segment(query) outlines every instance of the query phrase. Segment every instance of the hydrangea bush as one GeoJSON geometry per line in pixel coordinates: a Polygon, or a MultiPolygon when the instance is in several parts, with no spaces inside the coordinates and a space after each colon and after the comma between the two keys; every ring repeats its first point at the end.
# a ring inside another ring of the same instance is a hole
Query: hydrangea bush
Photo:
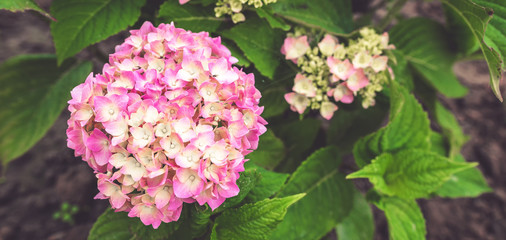
{"type": "Polygon", "coordinates": [[[91,1],[79,0],[54,0],[48,13],[33,1],[9,0],[0,2],[0,8],[12,11],[33,10],[49,18],[56,54],[22,55],[0,64],[0,81],[5,90],[0,95],[0,160],[5,165],[30,149],[48,130],[65,107],[64,117],[68,120],[67,143],[77,158],[85,161],[97,178],[97,190],[88,197],[107,200],[111,206],[97,219],[87,239],[320,239],[336,235],[340,239],[374,239],[375,227],[371,204],[382,210],[388,222],[388,233],[391,239],[424,239],[427,233],[425,220],[416,200],[436,196],[449,198],[476,197],[491,190],[475,163],[467,162],[459,152],[468,138],[441,99],[462,97],[468,92],[452,71],[453,64],[461,59],[483,57],[489,65],[492,92],[502,101],[499,85],[504,68],[506,34],[493,29],[506,29],[506,3],[500,0],[439,0],[446,17],[445,24],[426,18],[406,18],[398,13],[407,0],[384,1],[318,0],[309,2],[301,0],[164,0],[160,1],[128,0],[91,1]],[[357,188],[352,180],[365,177],[371,184],[357,188]],[[108,42],[114,42],[115,49],[108,52],[108,42]],[[386,10],[386,15],[375,14],[377,9],[386,10]],[[30,94],[15,94],[28,88],[30,94]]]}

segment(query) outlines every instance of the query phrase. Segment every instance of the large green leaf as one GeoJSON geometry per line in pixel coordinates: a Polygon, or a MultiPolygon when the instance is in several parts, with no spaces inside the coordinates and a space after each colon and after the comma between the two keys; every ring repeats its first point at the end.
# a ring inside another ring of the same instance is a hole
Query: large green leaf
{"type": "Polygon", "coordinates": [[[342,222],[338,224],[336,228],[337,234],[339,239],[354,240],[369,240],[373,239],[375,226],[372,212],[371,208],[366,200],[362,194],[358,190],[354,189],[354,193],[353,206],[349,214],[342,222]]]}
{"type": "Polygon", "coordinates": [[[152,226],[145,226],[138,217],[130,218],[126,212],[116,212],[112,209],[107,209],[97,220],[90,231],[88,238],[88,240],[127,240],[134,239],[157,240],[166,239],[179,228],[180,223],[182,219],[176,222],[162,223],[156,231],[152,226]]]}
{"type": "Polygon", "coordinates": [[[256,165],[251,162],[247,162],[245,165],[245,169],[256,169],[260,176],[258,177],[260,178],[255,186],[249,193],[246,197],[245,202],[255,202],[266,199],[266,198],[270,197],[280,190],[282,186],[283,186],[289,175],[289,174],[278,173],[266,170],[256,165]]]}
{"type": "Polygon", "coordinates": [[[286,239],[319,239],[332,229],[347,216],[351,209],[353,204],[353,186],[351,182],[345,180],[343,175],[339,173],[337,169],[340,163],[337,150],[333,147],[326,147],[315,152],[305,161],[299,167],[292,175],[287,183],[277,196],[285,196],[297,193],[306,193],[307,195],[292,206],[289,210],[284,220],[273,233],[270,238],[283,240],[286,239]]]}
{"type": "Polygon", "coordinates": [[[15,12],[20,11],[31,10],[35,10],[48,17],[50,17],[50,15],[42,9],[32,0],[4,0],[0,2],[0,9],[4,9],[15,12]]]}
{"type": "Polygon", "coordinates": [[[506,57],[506,44],[504,40],[506,36],[506,3],[501,0],[449,0],[442,1],[452,14],[456,21],[460,21],[459,25],[464,25],[468,27],[479,45],[489,66],[491,88],[497,97],[502,101],[502,97],[500,92],[499,85],[502,78],[502,74],[504,66],[504,60],[506,57]]]}
{"type": "Polygon", "coordinates": [[[234,240],[238,239],[247,240],[261,240],[266,239],[269,235],[284,218],[289,206],[293,204],[303,197],[306,194],[298,194],[282,198],[266,199],[259,202],[244,205],[237,209],[230,209],[226,211],[220,216],[216,218],[211,239],[221,240],[225,240],[229,239],[234,240]]]}
{"type": "Polygon", "coordinates": [[[337,34],[350,33],[353,29],[353,24],[351,4],[351,0],[315,0],[311,1],[299,0],[278,0],[277,3],[271,5],[273,12],[278,14],[291,21],[314,28],[320,28],[332,33],[337,34]]]}
{"type": "Polygon", "coordinates": [[[407,149],[394,154],[384,153],[379,156],[360,170],[347,176],[347,178],[368,178],[374,185],[377,190],[385,194],[405,198],[418,198],[425,197],[437,189],[454,174],[473,167],[478,164],[472,163],[454,162],[449,159],[432,152],[416,149],[407,149]]]}
{"type": "Polygon", "coordinates": [[[284,36],[283,32],[272,28],[270,26],[264,19],[252,18],[242,23],[238,24],[230,29],[222,33],[223,36],[236,42],[239,47],[244,53],[248,59],[252,62],[261,74],[271,79],[273,78],[275,70],[284,59],[280,51],[283,41],[284,36]]]}
{"type": "Polygon", "coordinates": [[[260,136],[259,144],[258,149],[247,155],[247,156],[251,161],[260,166],[267,169],[272,169],[277,166],[280,161],[284,159],[285,153],[285,148],[283,142],[278,138],[274,134],[271,130],[269,130],[260,136]]]}
{"type": "Polygon", "coordinates": [[[387,113],[387,105],[382,102],[377,102],[376,105],[367,109],[360,108],[351,110],[343,109],[339,109],[334,115],[330,122],[330,125],[327,132],[327,143],[337,146],[341,152],[347,152],[351,150],[355,142],[360,138],[370,133],[378,128],[385,118],[387,113]]]}
{"type": "Polygon", "coordinates": [[[385,197],[381,199],[380,204],[376,204],[380,209],[384,211],[387,219],[390,239],[395,240],[425,240],[426,231],[425,220],[422,213],[415,200],[410,200],[393,197],[385,197]]]}
{"type": "Polygon", "coordinates": [[[374,158],[384,152],[395,152],[400,150],[409,148],[426,149],[430,148],[429,136],[430,138],[430,123],[426,113],[413,95],[395,81],[391,81],[390,96],[390,113],[389,117],[390,121],[387,126],[359,140],[354,147],[353,152],[357,166],[362,167],[368,163],[374,158]]]}
{"type": "Polygon", "coordinates": [[[70,64],[65,64],[58,69],[56,62],[56,57],[52,55],[23,55],[8,60],[0,66],[0,84],[2,88],[0,92],[0,132],[0,161],[5,164],[27,151],[39,140],[43,137],[63,110],[70,97],[70,90],[83,81],[91,70],[91,63],[86,62],[69,69],[70,64]]]}
{"type": "Polygon", "coordinates": [[[301,155],[305,152],[310,149],[316,138],[321,122],[315,119],[309,118],[303,120],[299,120],[283,124],[277,128],[274,128],[276,135],[280,137],[284,142],[287,149],[287,153],[292,156],[296,157],[301,155]]]}
{"type": "Polygon", "coordinates": [[[264,8],[257,8],[255,9],[258,16],[267,20],[269,24],[272,28],[278,28],[283,30],[286,31],[290,30],[291,26],[286,23],[283,19],[279,17],[274,15],[271,8],[266,7],[262,7],[264,8]]]}
{"type": "Polygon", "coordinates": [[[280,115],[287,109],[289,105],[284,98],[284,95],[287,91],[283,88],[269,88],[262,92],[262,97],[260,101],[260,105],[264,107],[264,110],[261,117],[268,118],[280,115]]]}
{"type": "MultiPolygon", "coordinates": [[[[487,182],[480,171],[476,168],[472,168],[459,172],[453,175],[435,192],[438,196],[455,198],[462,197],[476,197],[484,193],[490,192],[493,190],[488,186],[487,182]]],[[[460,154],[453,159],[457,162],[465,162],[465,160],[460,154]]]]}
{"type": "Polygon", "coordinates": [[[55,44],[56,53],[58,57],[58,64],[62,63],[65,59],[74,55],[86,47],[103,40],[121,31],[134,24],[141,14],[140,10],[146,0],[54,0],[51,6],[51,13],[57,21],[51,22],[51,30],[55,44]]]}
{"type": "Polygon", "coordinates": [[[213,7],[204,7],[188,4],[181,5],[176,1],[165,1],[160,7],[158,17],[161,21],[169,23],[169,22],[173,21],[176,27],[178,27],[195,32],[205,31],[209,32],[213,32],[217,30],[220,26],[226,19],[224,18],[219,18],[215,17],[213,7]]]}
{"type": "Polygon", "coordinates": [[[467,94],[467,88],[460,84],[452,70],[453,64],[456,58],[455,54],[451,51],[452,47],[445,29],[441,24],[435,21],[424,18],[413,18],[401,22],[392,28],[390,32],[390,39],[397,49],[403,53],[406,59],[421,76],[436,89],[447,97],[461,97],[467,94]]]}
{"type": "Polygon", "coordinates": [[[434,113],[436,120],[442,129],[445,136],[448,140],[449,146],[449,157],[452,158],[456,156],[460,153],[461,147],[466,143],[469,138],[463,131],[455,117],[451,112],[442,105],[439,101],[435,101],[434,108],[434,113]]]}

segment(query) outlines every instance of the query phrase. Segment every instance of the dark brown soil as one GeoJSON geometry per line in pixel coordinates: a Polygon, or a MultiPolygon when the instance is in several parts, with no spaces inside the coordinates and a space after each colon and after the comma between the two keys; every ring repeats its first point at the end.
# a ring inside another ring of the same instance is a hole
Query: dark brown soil
{"type": "MultiPolygon", "coordinates": [[[[73,157],[72,151],[66,147],[65,131],[68,114],[65,110],[47,135],[30,151],[9,165],[0,188],[0,240],[65,239],[85,239],[94,221],[108,205],[107,201],[92,199],[97,192],[95,179],[90,168],[82,160],[73,157]],[[73,225],[52,218],[53,213],[58,211],[63,201],[79,206],[80,210],[73,225]]],[[[419,201],[427,221],[428,239],[506,239],[506,165],[502,162],[506,153],[506,129],[505,106],[496,99],[489,88],[487,66],[482,60],[457,64],[454,69],[461,81],[470,88],[469,94],[463,99],[443,101],[455,113],[466,134],[471,135],[471,140],[463,147],[463,155],[470,161],[479,162],[479,166],[494,192],[471,199],[443,199],[439,198],[419,201]]],[[[0,63],[10,57],[23,53],[50,53],[54,52],[47,22],[33,13],[11,13],[0,10],[0,63]]],[[[377,222],[376,239],[388,239],[386,222],[381,212],[375,211],[377,222]]],[[[424,11],[432,12],[441,10],[430,5],[421,9],[415,2],[403,11],[411,12],[424,11]]],[[[114,40],[109,40],[110,44],[102,47],[110,49],[115,44],[114,40]]],[[[43,7],[48,7],[50,1],[40,1],[43,7]]],[[[501,88],[506,88],[504,83],[501,88]]]]}

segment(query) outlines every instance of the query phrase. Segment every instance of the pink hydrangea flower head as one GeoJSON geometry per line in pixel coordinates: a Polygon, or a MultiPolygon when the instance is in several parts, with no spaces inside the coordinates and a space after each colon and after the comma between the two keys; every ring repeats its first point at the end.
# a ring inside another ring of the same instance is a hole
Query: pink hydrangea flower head
{"type": "MultiPolygon", "coordinates": [[[[163,222],[178,221],[184,202],[207,204],[213,209],[219,207],[225,200],[238,194],[239,190],[236,182],[240,172],[244,170],[245,155],[257,148],[259,136],[265,132],[267,123],[260,115],[264,108],[258,106],[261,95],[254,85],[254,76],[232,66],[237,60],[221,42],[220,38],[211,38],[207,32],[194,33],[176,27],[172,24],[161,24],[157,27],[146,21],[139,30],[133,30],[124,43],[116,47],[116,52],[109,56],[109,63],[105,64],[101,74],[90,74],[85,82],[72,90],[68,108],[71,113],[67,128],[68,147],[74,149],[76,156],[81,156],[94,171],[98,180],[98,199],[108,199],[115,211],[126,211],[130,217],[139,217],[143,223],[157,228],[163,222]]],[[[181,5],[189,0],[180,0],[181,5]]]]}

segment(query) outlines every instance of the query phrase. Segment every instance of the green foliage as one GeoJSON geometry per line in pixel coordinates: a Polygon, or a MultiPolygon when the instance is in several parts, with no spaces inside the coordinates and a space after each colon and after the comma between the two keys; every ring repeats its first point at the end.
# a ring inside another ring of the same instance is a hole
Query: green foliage
{"type": "Polygon", "coordinates": [[[411,199],[425,197],[437,189],[455,173],[474,167],[477,164],[471,163],[454,162],[447,158],[431,152],[417,149],[406,149],[395,154],[385,153],[382,154],[360,170],[347,176],[347,178],[368,178],[374,185],[376,190],[388,195],[411,199]]]}
{"type": "Polygon", "coordinates": [[[115,34],[134,24],[140,16],[140,10],[146,0],[54,0],[51,6],[51,13],[57,21],[51,22],[51,31],[55,45],[56,52],[58,59],[58,64],[60,64],[66,59],[74,55],[86,47],[90,45],[106,39],[110,36],[115,34]]]}
{"type": "Polygon", "coordinates": [[[70,98],[70,90],[83,81],[91,70],[91,63],[87,62],[71,67],[70,61],[57,68],[56,59],[53,55],[23,55],[9,59],[0,66],[0,83],[2,87],[0,98],[1,105],[0,110],[0,161],[5,164],[20,156],[29,149],[44,136],[65,107],[67,102],[70,98]]]}
{"type": "Polygon", "coordinates": [[[277,3],[271,5],[273,12],[278,14],[291,21],[307,26],[315,28],[319,28],[335,34],[343,34],[351,32],[353,29],[353,24],[351,6],[351,1],[347,0],[315,0],[311,1],[299,0],[278,0],[277,3]]]}
{"type": "Polygon", "coordinates": [[[160,7],[158,14],[159,20],[163,22],[169,23],[173,21],[175,26],[181,28],[195,32],[205,31],[210,32],[215,32],[225,20],[224,18],[219,18],[215,17],[213,7],[211,6],[207,7],[203,7],[189,4],[181,5],[176,1],[165,1],[160,7]]]}
{"type": "Polygon", "coordinates": [[[271,130],[267,130],[264,134],[260,136],[259,144],[258,148],[247,156],[252,162],[264,168],[268,169],[272,169],[278,165],[284,158],[285,154],[285,148],[283,142],[278,138],[274,134],[271,130]]]}
{"type": "Polygon", "coordinates": [[[289,206],[293,204],[306,195],[304,194],[298,194],[282,198],[267,199],[254,203],[244,205],[237,209],[231,209],[226,211],[220,216],[216,218],[211,237],[211,239],[218,239],[222,240],[233,239],[231,240],[240,239],[248,240],[251,239],[266,239],[269,235],[284,218],[289,206]]]}
{"type": "Polygon", "coordinates": [[[264,110],[261,116],[265,118],[269,118],[272,117],[277,116],[283,113],[289,106],[285,99],[284,100],[284,95],[286,92],[286,90],[282,88],[270,88],[262,92],[262,97],[260,101],[260,106],[264,106],[264,110]]]}
{"type": "Polygon", "coordinates": [[[401,51],[397,50],[393,50],[391,51],[390,51],[392,55],[392,59],[395,60],[393,64],[390,64],[390,68],[391,67],[394,74],[395,78],[394,80],[398,82],[398,83],[406,88],[410,91],[412,91],[414,87],[413,76],[413,75],[410,68],[409,63],[404,55],[401,51]]]}
{"type": "Polygon", "coordinates": [[[464,134],[458,122],[453,114],[447,109],[437,100],[434,105],[434,113],[436,120],[441,127],[445,136],[447,137],[449,145],[449,157],[452,158],[460,153],[461,148],[469,138],[468,136],[464,134]]]}
{"type": "Polygon", "coordinates": [[[333,228],[348,215],[353,205],[353,185],[349,182],[345,180],[343,175],[339,173],[337,168],[340,163],[337,150],[333,147],[327,147],[314,152],[308,159],[302,163],[292,175],[287,183],[281,190],[277,196],[280,197],[298,193],[306,193],[307,195],[292,206],[288,211],[286,217],[269,239],[318,239],[322,237],[333,228]]]}
{"type": "Polygon", "coordinates": [[[366,200],[363,196],[358,190],[354,189],[353,194],[353,207],[348,215],[342,222],[338,224],[336,228],[337,234],[339,239],[354,240],[369,240],[373,239],[375,226],[372,212],[371,208],[366,200]]]}
{"type": "Polygon", "coordinates": [[[395,197],[384,197],[376,206],[385,212],[388,224],[390,239],[395,240],[403,240],[407,239],[414,240],[421,240],[425,239],[426,231],[425,220],[420,209],[414,200],[403,199],[395,197]]]}
{"type": "Polygon", "coordinates": [[[368,163],[374,158],[384,152],[395,152],[404,149],[412,148],[423,149],[428,149],[430,145],[429,139],[430,129],[430,124],[427,115],[414,96],[396,82],[392,81],[390,92],[390,109],[389,124],[385,127],[357,141],[354,147],[353,152],[357,165],[362,167],[368,163]]]}
{"type": "Polygon", "coordinates": [[[286,164],[282,166],[284,170],[285,169],[292,170],[291,168],[295,169],[298,165],[298,161],[301,157],[301,162],[306,155],[304,155],[312,146],[316,138],[321,122],[315,119],[308,118],[303,120],[299,120],[281,124],[281,125],[274,128],[276,134],[279,138],[283,140],[286,148],[286,152],[288,155],[286,164]]]}
{"type": "MultiPolygon", "coordinates": [[[[487,182],[480,171],[476,168],[471,168],[465,170],[461,172],[456,173],[449,178],[435,193],[439,196],[444,197],[456,198],[463,197],[476,197],[484,193],[494,191],[488,186],[487,182]]],[[[457,155],[454,159],[455,162],[465,162],[465,159],[461,155],[457,155]]]]}
{"type": "Polygon", "coordinates": [[[489,66],[490,78],[490,84],[493,91],[497,97],[502,101],[502,97],[499,88],[499,84],[502,78],[502,74],[504,66],[504,62],[506,51],[506,44],[504,40],[506,36],[506,9],[504,6],[504,1],[500,0],[485,1],[481,0],[473,0],[474,2],[467,0],[444,0],[443,3],[452,12],[454,17],[460,26],[459,31],[464,24],[470,29],[476,41],[478,41],[480,47],[489,66]]]}
{"type": "Polygon", "coordinates": [[[42,9],[32,0],[5,0],[0,2],[0,9],[4,9],[15,12],[20,11],[31,10],[35,10],[48,17],[50,17],[50,15],[42,9]]]}
{"type": "Polygon", "coordinates": [[[190,216],[190,223],[186,225],[190,225],[190,229],[191,229],[190,233],[192,238],[197,238],[203,236],[209,230],[210,230],[211,223],[211,219],[210,218],[212,213],[211,208],[207,205],[201,206],[197,204],[193,204],[191,205],[190,216]]]}
{"type": "Polygon", "coordinates": [[[269,24],[272,28],[278,28],[283,30],[286,31],[290,30],[291,26],[286,23],[282,18],[275,16],[270,8],[256,8],[255,11],[257,12],[258,16],[267,20],[269,24]]]}
{"type": "Polygon", "coordinates": [[[249,193],[245,198],[245,202],[255,202],[266,199],[266,198],[270,197],[280,190],[286,181],[289,176],[289,174],[278,173],[266,170],[250,162],[245,164],[245,169],[255,169],[259,175],[259,179],[257,183],[253,189],[249,193]]]}
{"type": "Polygon", "coordinates": [[[230,29],[223,32],[222,36],[235,41],[239,48],[243,51],[245,55],[255,66],[258,71],[263,75],[271,79],[272,80],[276,69],[279,65],[283,58],[280,52],[280,49],[282,45],[284,33],[276,29],[272,29],[266,21],[262,19],[249,18],[246,22],[238,24],[230,29]]]}
{"type": "Polygon", "coordinates": [[[448,37],[446,30],[442,25],[432,20],[421,18],[413,18],[401,22],[393,27],[390,31],[390,35],[391,41],[404,56],[411,66],[429,83],[436,89],[447,97],[461,97],[467,94],[467,88],[460,84],[453,72],[452,67],[456,57],[452,50],[451,43],[447,41],[448,37]]]}
{"type": "Polygon", "coordinates": [[[359,138],[376,130],[384,120],[387,113],[387,106],[382,102],[378,102],[375,106],[365,109],[360,108],[358,109],[349,110],[341,108],[336,112],[330,121],[330,125],[327,134],[327,143],[337,146],[341,152],[347,152],[352,150],[354,144],[359,138]]]}
{"type": "Polygon", "coordinates": [[[134,239],[157,240],[166,239],[179,228],[180,223],[185,220],[181,218],[178,222],[162,223],[156,231],[152,226],[147,226],[142,223],[139,218],[129,218],[126,212],[115,212],[111,209],[107,209],[97,220],[90,231],[88,238],[88,240],[121,240],[134,239]]]}

